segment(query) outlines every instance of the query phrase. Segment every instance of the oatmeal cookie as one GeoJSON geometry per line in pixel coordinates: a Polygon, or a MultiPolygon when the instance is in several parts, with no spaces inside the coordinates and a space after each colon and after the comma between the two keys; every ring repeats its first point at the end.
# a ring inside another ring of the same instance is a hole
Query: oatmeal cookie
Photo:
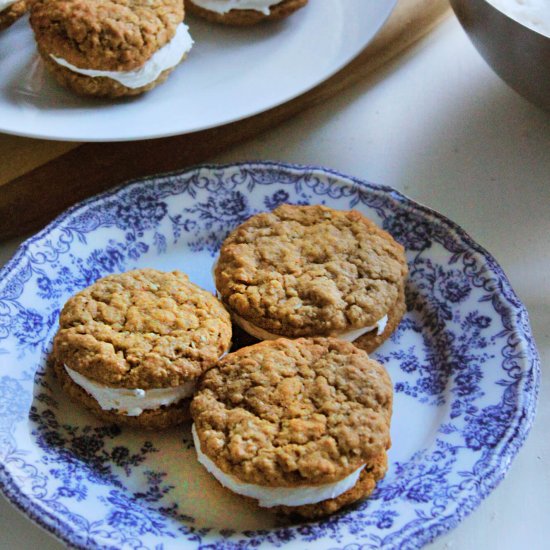
{"type": "Polygon", "coordinates": [[[59,329],[54,340],[52,356],[57,374],[65,391],[102,418],[132,425],[156,428],[184,420],[181,413],[186,411],[198,377],[230,349],[231,341],[231,324],[229,316],[221,303],[208,292],[191,283],[186,275],[180,272],[166,273],[150,269],[143,269],[108,276],[97,281],[68,300],[60,314],[59,329]]]}
{"type": "Polygon", "coordinates": [[[0,0],[0,31],[8,27],[25,14],[28,6],[26,0],[0,0]]]}
{"type": "Polygon", "coordinates": [[[340,495],[314,504],[307,504],[295,507],[289,506],[277,506],[275,510],[287,515],[292,515],[296,514],[308,519],[315,519],[327,516],[370,495],[374,491],[377,482],[383,478],[388,468],[387,461],[387,454],[383,452],[378,457],[372,458],[361,472],[355,485],[340,495]]]}
{"type": "Polygon", "coordinates": [[[339,211],[323,206],[304,206],[282,205],[272,212],[255,215],[235,229],[223,243],[214,271],[216,286],[222,300],[231,313],[234,321],[253,336],[260,339],[273,339],[278,337],[331,336],[350,341],[370,352],[383,342],[397,326],[405,311],[404,288],[407,266],[403,248],[387,233],[357,211],[339,211]]]}
{"type": "Polygon", "coordinates": [[[307,4],[308,0],[267,0],[261,1],[257,0],[253,2],[240,0],[185,0],[185,6],[187,11],[202,18],[211,22],[234,26],[248,26],[268,21],[272,21],[284,19],[307,4]],[[224,5],[232,4],[232,8],[228,9],[224,5]]]}
{"type": "Polygon", "coordinates": [[[326,515],[369,494],[387,469],[386,452],[390,445],[390,424],[393,394],[390,377],[382,366],[353,344],[332,338],[303,338],[292,340],[282,338],[263,342],[239,350],[226,356],[203,376],[191,405],[194,438],[199,460],[221,484],[239,494],[258,500],[260,505],[310,517],[326,515]]]}
{"type": "Polygon", "coordinates": [[[85,0],[35,0],[31,6],[30,22],[34,32],[38,49],[46,66],[61,84],[82,95],[105,97],[116,97],[140,94],[154,87],[166,79],[169,74],[186,55],[193,43],[187,28],[183,23],[184,14],[182,0],[96,0],[92,2],[85,0]]]}

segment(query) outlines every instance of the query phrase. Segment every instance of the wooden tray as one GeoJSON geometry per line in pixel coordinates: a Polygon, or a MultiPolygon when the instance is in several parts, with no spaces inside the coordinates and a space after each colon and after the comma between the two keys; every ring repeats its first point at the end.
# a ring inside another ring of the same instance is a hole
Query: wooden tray
{"type": "Polygon", "coordinates": [[[107,143],[87,143],[59,142],[22,138],[0,134],[0,240],[25,234],[41,227],[69,206],[85,198],[130,179],[156,173],[181,169],[206,160],[216,154],[266,131],[274,129],[277,125],[314,105],[321,103],[349,86],[367,77],[404,51],[427,33],[449,13],[448,0],[399,0],[395,10],[381,31],[370,45],[352,62],[332,77],[312,90],[282,105],[252,117],[216,128],[175,137],[135,142],[107,143]]]}

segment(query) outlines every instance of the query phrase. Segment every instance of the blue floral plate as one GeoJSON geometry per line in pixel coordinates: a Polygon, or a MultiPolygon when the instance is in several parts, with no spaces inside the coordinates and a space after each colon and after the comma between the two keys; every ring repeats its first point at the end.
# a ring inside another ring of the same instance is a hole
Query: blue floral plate
{"type": "Polygon", "coordinates": [[[213,548],[384,549],[419,547],[451,528],[476,507],[501,480],[528,433],[535,411],[539,378],[539,363],[526,312],[494,259],[452,222],[389,188],[372,185],[328,170],[268,163],[209,166],[137,181],[74,207],[24,244],[0,275],[0,484],[5,495],[34,521],[73,547],[130,549],[213,548]],[[395,334],[374,354],[388,369],[394,382],[395,399],[389,472],[370,499],[326,520],[293,525],[221,489],[196,461],[188,428],[152,434],[103,425],[64,397],[45,364],[61,306],[70,295],[105,274],[145,266],[186,271],[195,282],[213,291],[210,267],[226,232],[253,214],[285,202],[326,204],[339,209],[355,208],[376,220],[406,247],[410,270],[407,292],[408,312],[395,334]]]}

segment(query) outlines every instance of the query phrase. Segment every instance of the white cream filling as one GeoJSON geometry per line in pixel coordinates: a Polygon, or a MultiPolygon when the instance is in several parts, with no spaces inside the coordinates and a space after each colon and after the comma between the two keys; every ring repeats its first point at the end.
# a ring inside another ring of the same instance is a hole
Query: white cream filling
{"type": "Polygon", "coordinates": [[[140,389],[112,388],[93,381],[64,365],[66,372],[75,383],[81,387],[97,401],[103,410],[111,410],[115,409],[127,416],[139,416],[145,410],[150,410],[170,405],[193,395],[196,383],[194,380],[175,387],[148,389],[149,390],[140,389]]]}
{"type": "Polygon", "coordinates": [[[19,0],[0,0],[0,12],[7,8],[19,0]]]}
{"type": "Polygon", "coordinates": [[[488,0],[492,5],[505,14],[520,23],[550,38],[550,0],[488,0]]]}
{"type": "Polygon", "coordinates": [[[336,338],[347,341],[352,342],[367,333],[376,330],[376,334],[379,335],[383,333],[387,325],[388,320],[388,316],[386,315],[371,326],[344,332],[337,335],[336,334],[336,338]]]}
{"type": "Polygon", "coordinates": [[[67,68],[74,72],[91,77],[105,77],[116,81],[127,87],[132,89],[139,88],[155,81],[163,71],[173,67],[178,64],[186,53],[192,48],[193,40],[190,35],[188,27],[182,23],[177,27],[174,38],[156,52],[147,60],[143,66],[138,69],[130,71],[105,71],[79,68],[62,59],[51,54],[51,56],[58,64],[67,68]]]}
{"type": "MultiPolygon", "coordinates": [[[[386,315],[374,325],[340,333],[331,335],[336,338],[345,341],[352,342],[367,333],[376,330],[378,335],[383,333],[388,321],[388,316],[386,315]]],[[[232,311],[232,316],[239,325],[247,332],[251,335],[261,340],[273,340],[285,336],[273,333],[272,333],[251,323],[232,311]]]]}
{"type": "Polygon", "coordinates": [[[332,483],[316,486],[284,487],[270,487],[241,482],[233,476],[226,474],[217,467],[214,462],[201,451],[200,443],[193,423],[192,428],[192,434],[198,460],[223,486],[238,494],[258,500],[260,506],[267,508],[281,505],[286,506],[299,506],[309,504],[314,504],[337,497],[353,487],[357,482],[364,465],[360,467],[342,480],[332,483]]]}
{"type": "Polygon", "coordinates": [[[232,10],[252,10],[260,12],[265,15],[269,15],[271,6],[281,3],[284,0],[191,0],[193,4],[204,9],[221,14],[225,14],[232,10]]]}

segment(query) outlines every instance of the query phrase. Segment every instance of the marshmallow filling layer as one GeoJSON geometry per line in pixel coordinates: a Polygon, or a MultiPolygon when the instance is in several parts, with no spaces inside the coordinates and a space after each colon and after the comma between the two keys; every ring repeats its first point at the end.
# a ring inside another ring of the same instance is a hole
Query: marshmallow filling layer
{"type": "MultiPolygon", "coordinates": [[[[376,330],[378,335],[383,333],[388,321],[388,316],[386,315],[374,325],[340,333],[331,335],[336,338],[345,341],[352,342],[367,333],[376,330]]],[[[268,331],[249,322],[233,312],[231,313],[236,322],[247,332],[251,335],[261,340],[272,340],[283,337],[283,336],[268,331]]]]}
{"type": "Polygon", "coordinates": [[[202,453],[199,440],[194,423],[191,430],[198,460],[223,486],[235,493],[258,500],[260,506],[267,508],[278,506],[298,506],[317,503],[337,497],[352,488],[357,482],[364,465],[360,467],[342,480],[332,483],[315,486],[283,487],[270,487],[241,482],[233,476],[226,474],[217,467],[212,460],[202,453]]]}
{"type": "Polygon", "coordinates": [[[550,38],[550,0],[489,0],[487,1],[503,13],[521,24],[550,38]]]}
{"type": "Polygon", "coordinates": [[[280,3],[284,0],[191,0],[193,4],[206,10],[221,14],[225,14],[232,10],[252,10],[260,12],[266,16],[270,14],[270,7],[280,3]]]}
{"type": "Polygon", "coordinates": [[[103,410],[115,410],[127,416],[139,416],[145,410],[153,410],[164,406],[168,406],[193,395],[197,383],[193,380],[176,387],[158,388],[145,390],[137,388],[135,389],[115,388],[103,385],[89,379],[64,365],[66,372],[73,381],[95,399],[103,410]]]}
{"type": "Polygon", "coordinates": [[[190,35],[188,27],[182,23],[177,28],[174,37],[166,44],[152,55],[141,68],[130,71],[106,71],[78,68],[62,58],[57,57],[52,54],[49,55],[60,65],[76,73],[91,77],[105,77],[116,81],[128,88],[135,89],[145,86],[156,80],[162,72],[175,66],[181,61],[184,55],[190,51],[193,45],[193,40],[190,35]]]}

